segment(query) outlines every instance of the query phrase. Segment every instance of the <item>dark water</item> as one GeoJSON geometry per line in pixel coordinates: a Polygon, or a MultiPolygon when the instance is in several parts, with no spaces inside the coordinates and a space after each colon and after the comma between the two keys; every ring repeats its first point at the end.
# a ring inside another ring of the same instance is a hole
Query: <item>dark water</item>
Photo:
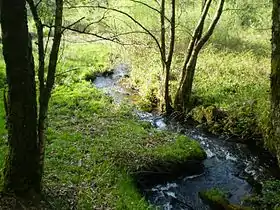
{"type": "MultiPolygon", "coordinates": [[[[258,154],[252,154],[245,145],[228,142],[223,139],[203,133],[197,129],[184,127],[178,123],[155,114],[135,110],[135,113],[141,120],[150,122],[155,127],[162,130],[168,129],[174,132],[179,132],[199,142],[207,154],[207,159],[203,162],[204,166],[203,173],[185,177],[181,177],[171,182],[154,186],[148,189],[142,189],[149,202],[159,207],[159,209],[172,209],[176,210],[185,209],[190,209],[201,210],[210,208],[202,202],[198,195],[198,192],[216,187],[222,189],[227,192],[231,203],[238,204],[242,203],[242,198],[251,194],[253,189],[248,180],[261,182],[271,177],[269,162],[264,163],[258,158],[258,154]]],[[[119,80],[127,75],[128,68],[125,64],[117,66],[112,75],[97,77],[94,82],[95,86],[103,90],[114,99],[115,103],[120,103],[128,98],[129,92],[119,85],[119,80]]]]}

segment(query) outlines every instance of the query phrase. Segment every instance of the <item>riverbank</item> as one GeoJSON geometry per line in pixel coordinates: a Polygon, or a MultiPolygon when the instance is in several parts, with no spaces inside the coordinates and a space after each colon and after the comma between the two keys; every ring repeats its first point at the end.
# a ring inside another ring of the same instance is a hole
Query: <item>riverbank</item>
{"type": "MultiPolygon", "coordinates": [[[[184,166],[190,161],[201,161],[205,158],[205,154],[197,142],[191,140],[186,137],[168,132],[160,132],[146,123],[139,121],[132,113],[131,106],[113,104],[111,99],[95,88],[88,82],[80,81],[71,83],[58,85],[54,91],[50,106],[49,125],[47,136],[47,146],[45,164],[44,187],[45,204],[50,209],[146,209],[150,206],[138,190],[134,176],[137,172],[149,171],[153,173],[173,173],[165,164],[171,166],[176,163],[179,167],[184,166]]],[[[3,164],[6,152],[6,138],[1,138],[1,170],[3,173],[3,164]]]]}
{"type": "MultiPolygon", "coordinates": [[[[107,45],[100,45],[76,44],[66,48],[60,61],[57,76],[57,82],[50,105],[50,111],[46,158],[46,164],[44,180],[45,185],[44,194],[44,205],[49,209],[71,209],[75,207],[79,209],[145,209],[152,208],[139,191],[135,179],[136,175],[149,170],[153,173],[164,172],[163,170],[157,170],[159,166],[168,170],[175,163],[183,164],[194,159],[200,162],[205,158],[205,154],[197,142],[192,141],[186,137],[166,131],[159,131],[155,129],[148,123],[139,121],[132,111],[132,107],[127,104],[114,104],[113,99],[94,87],[91,83],[83,80],[89,75],[110,70],[113,64],[108,61],[110,54],[115,58],[107,45]],[[168,163],[166,165],[157,163],[168,163]]],[[[2,173],[5,154],[7,150],[6,143],[6,132],[4,128],[4,117],[0,120],[1,148],[0,164],[2,173]]],[[[213,171],[218,170],[214,162],[210,161],[213,171]]],[[[0,104],[2,110],[0,114],[4,116],[3,105],[0,104]]],[[[229,161],[232,157],[225,154],[229,161]]],[[[226,175],[222,169],[220,174],[226,175]]],[[[208,156],[212,154],[208,152],[208,156]]]]}

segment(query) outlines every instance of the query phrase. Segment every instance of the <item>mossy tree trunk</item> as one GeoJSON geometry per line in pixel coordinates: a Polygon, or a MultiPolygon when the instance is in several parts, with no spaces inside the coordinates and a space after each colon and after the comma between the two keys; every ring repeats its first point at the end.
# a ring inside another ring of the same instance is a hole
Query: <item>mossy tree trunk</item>
{"type": "Polygon", "coordinates": [[[203,31],[205,20],[212,2],[212,0],[202,1],[203,8],[201,16],[195,29],[188,47],[185,60],[184,65],[182,69],[181,79],[176,93],[174,104],[175,110],[179,112],[184,113],[189,111],[191,107],[191,96],[196,65],[199,54],[202,48],[207,42],[213,33],[216,26],[221,16],[224,4],[224,0],[219,1],[216,13],[207,31],[203,36],[203,31]]]}
{"type": "Polygon", "coordinates": [[[272,45],[271,68],[271,134],[271,138],[272,144],[274,148],[278,154],[278,161],[280,164],[280,1],[278,0],[273,0],[272,23],[272,45]]]}
{"type": "Polygon", "coordinates": [[[39,163],[39,148],[37,142],[37,113],[36,98],[35,75],[31,43],[28,32],[27,19],[27,14],[25,6],[25,0],[3,0],[1,14],[3,45],[3,53],[6,64],[6,71],[8,86],[7,126],[8,130],[8,137],[9,151],[5,166],[4,177],[4,190],[8,192],[13,192],[19,195],[27,193],[39,192],[41,188],[41,178],[42,174],[38,171],[39,163]]]}

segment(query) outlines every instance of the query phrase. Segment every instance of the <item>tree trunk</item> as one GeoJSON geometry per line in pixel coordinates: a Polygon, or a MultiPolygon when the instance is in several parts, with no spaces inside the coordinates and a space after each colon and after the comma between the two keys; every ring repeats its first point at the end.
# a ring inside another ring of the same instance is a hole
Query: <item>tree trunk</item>
{"type": "MultiPolygon", "coordinates": [[[[39,141],[40,155],[40,159],[39,170],[42,175],[43,173],[44,166],[45,146],[45,131],[46,127],[45,122],[47,117],[49,101],[51,97],[51,93],[55,82],[55,76],[58,58],[59,49],[61,41],[62,35],[62,28],[63,6],[63,0],[56,0],[55,23],[54,35],[53,42],[50,54],[47,79],[44,89],[41,89],[41,84],[40,87],[40,92],[39,103],[40,107],[39,109],[38,132],[39,141]]],[[[40,80],[44,78],[45,77],[41,78],[39,74],[40,82],[41,83],[45,83],[40,80]]]]}
{"type": "Polygon", "coordinates": [[[174,103],[176,111],[183,113],[188,112],[192,106],[191,101],[191,95],[196,65],[199,53],[204,45],[205,45],[213,33],[216,26],[221,16],[224,4],[224,0],[220,0],[214,17],[207,31],[202,35],[205,19],[207,15],[212,2],[211,0],[203,1],[204,7],[199,21],[196,28],[195,28],[191,42],[189,44],[184,64],[182,71],[181,78],[176,94],[174,103]]]}
{"type": "Polygon", "coordinates": [[[171,66],[170,65],[166,65],[165,67],[165,71],[164,86],[164,95],[165,107],[165,111],[167,115],[168,115],[172,114],[173,110],[173,109],[171,105],[171,101],[169,91],[169,82],[171,66]]]}
{"type": "Polygon", "coordinates": [[[3,53],[6,65],[6,70],[8,86],[8,123],[8,135],[9,151],[5,166],[4,177],[4,190],[8,192],[13,192],[21,196],[27,193],[39,192],[41,188],[41,178],[42,174],[38,172],[39,160],[39,150],[37,142],[37,113],[36,98],[35,75],[31,43],[28,33],[27,18],[25,4],[25,0],[2,0],[1,20],[3,43],[3,53]]]}
{"type": "MultiPolygon", "coordinates": [[[[274,0],[273,2],[272,21],[273,21],[272,26],[272,46],[271,69],[271,138],[272,144],[274,148],[278,153],[278,155],[280,150],[280,93],[279,88],[280,90],[280,3],[278,0],[274,0]]],[[[278,156],[278,161],[280,164],[280,155],[279,155],[278,156]]]]}
{"type": "Polygon", "coordinates": [[[174,104],[175,106],[175,110],[176,110],[182,113],[189,112],[189,111],[191,108],[191,103],[190,103],[192,87],[193,86],[193,82],[195,71],[197,60],[198,53],[195,54],[197,55],[192,55],[188,65],[187,65],[185,70],[183,71],[186,72],[185,77],[185,79],[181,80],[181,82],[179,85],[179,87],[176,93],[174,104]]]}

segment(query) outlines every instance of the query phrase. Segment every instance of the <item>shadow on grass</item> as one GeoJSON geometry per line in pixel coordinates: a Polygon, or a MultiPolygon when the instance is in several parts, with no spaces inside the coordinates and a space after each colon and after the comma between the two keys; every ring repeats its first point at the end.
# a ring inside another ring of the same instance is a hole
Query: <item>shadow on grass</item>
{"type": "Polygon", "coordinates": [[[76,200],[77,195],[75,187],[63,186],[53,186],[52,189],[45,187],[41,196],[32,195],[32,198],[22,198],[18,197],[13,194],[0,193],[0,209],[3,210],[58,210],[56,209],[63,210],[73,210],[77,209],[77,198],[76,200]]]}

